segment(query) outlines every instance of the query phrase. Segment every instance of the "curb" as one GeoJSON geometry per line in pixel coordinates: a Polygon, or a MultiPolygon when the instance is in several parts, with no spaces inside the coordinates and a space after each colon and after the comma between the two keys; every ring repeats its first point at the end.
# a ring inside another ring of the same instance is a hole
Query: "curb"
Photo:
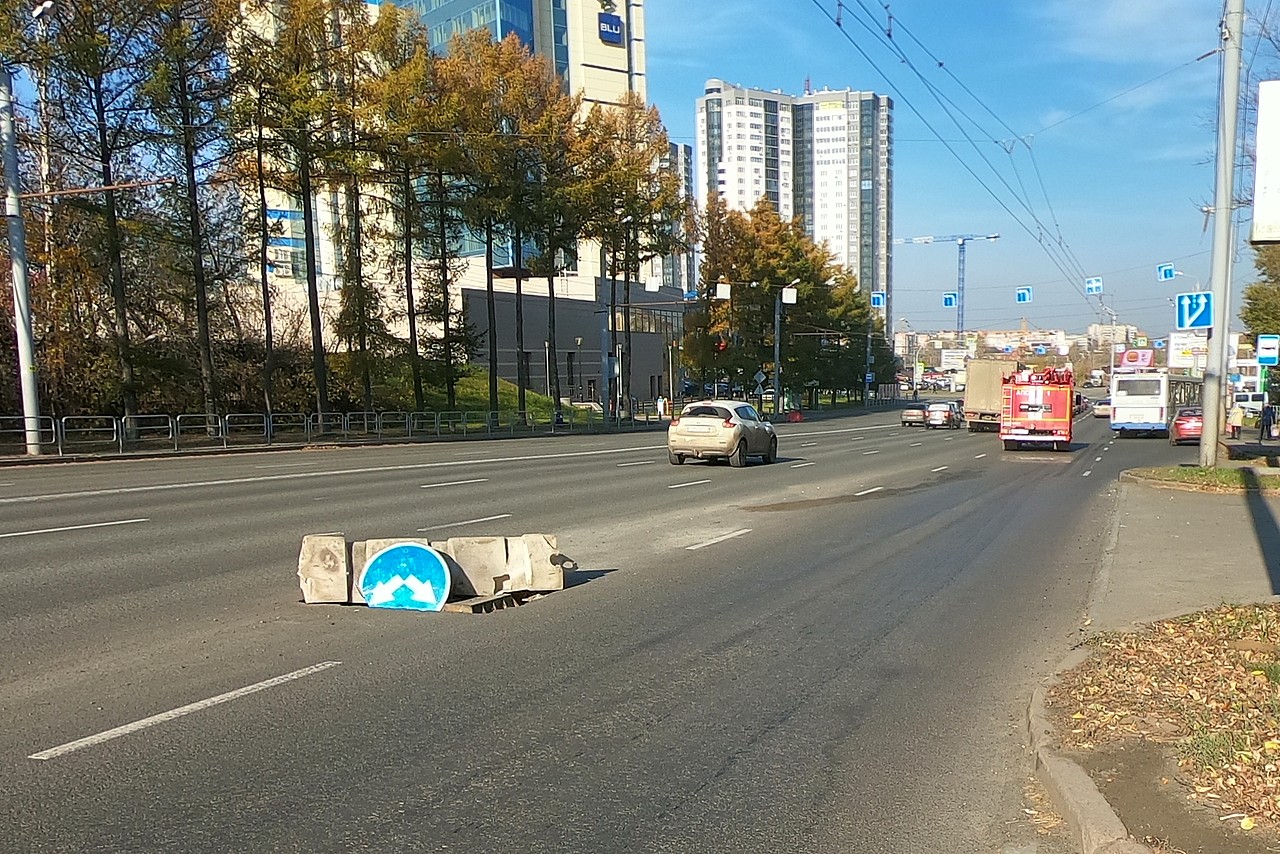
{"type": "Polygon", "coordinates": [[[1087,647],[1079,647],[1069,654],[1050,677],[1045,678],[1033,692],[1027,711],[1027,730],[1036,776],[1045,787],[1051,800],[1067,821],[1082,854],[1154,854],[1151,848],[1133,839],[1120,819],[1084,769],[1077,763],[1055,753],[1054,728],[1050,722],[1045,707],[1046,689],[1056,683],[1059,674],[1075,667],[1087,660],[1091,653],[1087,647]]]}

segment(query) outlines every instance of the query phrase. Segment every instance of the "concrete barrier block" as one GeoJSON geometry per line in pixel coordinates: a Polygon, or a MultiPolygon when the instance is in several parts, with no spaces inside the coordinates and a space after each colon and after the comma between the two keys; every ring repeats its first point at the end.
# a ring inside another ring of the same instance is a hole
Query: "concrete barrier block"
{"type": "Polygon", "coordinates": [[[351,564],[352,570],[349,577],[350,595],[350,602],[353,604],[368,605],[359,588],[359,577],[363,572],[368,554],[365,541],[356,541],[351,544],[351,564]]]}
{"type": "Polygon", "coordinates": [[[510,567],[512,553],[522,553],[521,568],[527,568],[528,578],[526,590],[539,591],[551,591],[564,589],[564,574],[566,568],[573,570],[577,565],[558,551],[556,538],[552,535],[538,534],[525,534],[517,540],[513,538],[509,539],[508,548],[508,559],[510,567]]]}
{"type": "Polygon", "coordinates": [[[351,570],[345,536],[340,534],[304,535],[300,551],[297,573],[304,602],[309,603],[336,603],[345,604],[350,602],[351,570]]]}
{"type": "Polygon", "coordinates": [[[454,581],[459,595],[490,596],[516,589],[508,586],[507,557],[506,539],[502,537],[461,537],[449,539],[442,544],[436,544],[436,548],[453,559],[460,571],[461,579],[454,581]]]}

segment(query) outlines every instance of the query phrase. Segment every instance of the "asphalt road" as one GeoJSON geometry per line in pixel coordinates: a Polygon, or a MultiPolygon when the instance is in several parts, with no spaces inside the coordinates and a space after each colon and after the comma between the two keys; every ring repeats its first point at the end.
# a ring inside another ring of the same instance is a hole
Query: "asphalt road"
{"type": "Polygon", "coordinates": [[[992,435],[900,428],[893,412],[780,426],[782,460],[741,470],[695,462],[670,467],[659,433],[274,453],[0,469],[0,837],[4,851],[62,851],[1034,852],[1061,854],[1061,840],[1039,838],[1022,811],[1029,770],[1020,720],[1033,686],[1074,644],[1113,506],[1116,474],[1129,466],[1194,460],[1195,448],[1172,449],[1162,440],[1113,440],[1101,421],[1082,419],[1072,453],[1004,452],[992,435]],[[582,568],[571,589],[492,615],[416,614],[301,604],[294,574],[301,536],[334,530],[358,540],[375,536],[552,533],[582,568]],[[54,749],[96,735],[101,739],[60,753],[54,749]]]}

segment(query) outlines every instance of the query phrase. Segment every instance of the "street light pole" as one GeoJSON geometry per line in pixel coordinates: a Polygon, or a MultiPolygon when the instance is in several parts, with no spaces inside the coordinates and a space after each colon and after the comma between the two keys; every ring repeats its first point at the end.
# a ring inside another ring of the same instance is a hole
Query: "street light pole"
{"type": "Polygon", "coordinates": [[[774,365],[773,376],[774,398],[774,414],[778,415],[781,411],[782,399],[780,350],[782,311],[784,300],[788,304],[795,304],[796,298],[795,285],[799,283],[800,279],[796,278],[789,285],[779,290],[775,298],[774,333],[774,365]]]}
{"type": "Polygon", "coordinates": [[[29,296],[25,230],[20,201],[21,192],[19,176],[12,73],[0,57],[0,145],[3,149],[3,162],[5,177],[5,211],[12,270],[15,328],[17,339],[26,449],[28,455],[36,456],[40,454],[39,404],[37,367],[34,354],[32,320],[29,296]]]}

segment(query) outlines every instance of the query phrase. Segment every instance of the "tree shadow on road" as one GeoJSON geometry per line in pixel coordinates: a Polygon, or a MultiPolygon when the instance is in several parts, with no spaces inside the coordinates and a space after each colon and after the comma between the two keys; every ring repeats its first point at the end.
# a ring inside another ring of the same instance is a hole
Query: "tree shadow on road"
{"type": "Polygon", "coordinates": [[[1280,594],[1280,528],[1261,488],[1256,472],[1251,467],[1245,467],[1241,469],[1246,488],[1245,498],[1253,521],[1256,538],[1262,553],[1273,594],[1280,594]]]}

